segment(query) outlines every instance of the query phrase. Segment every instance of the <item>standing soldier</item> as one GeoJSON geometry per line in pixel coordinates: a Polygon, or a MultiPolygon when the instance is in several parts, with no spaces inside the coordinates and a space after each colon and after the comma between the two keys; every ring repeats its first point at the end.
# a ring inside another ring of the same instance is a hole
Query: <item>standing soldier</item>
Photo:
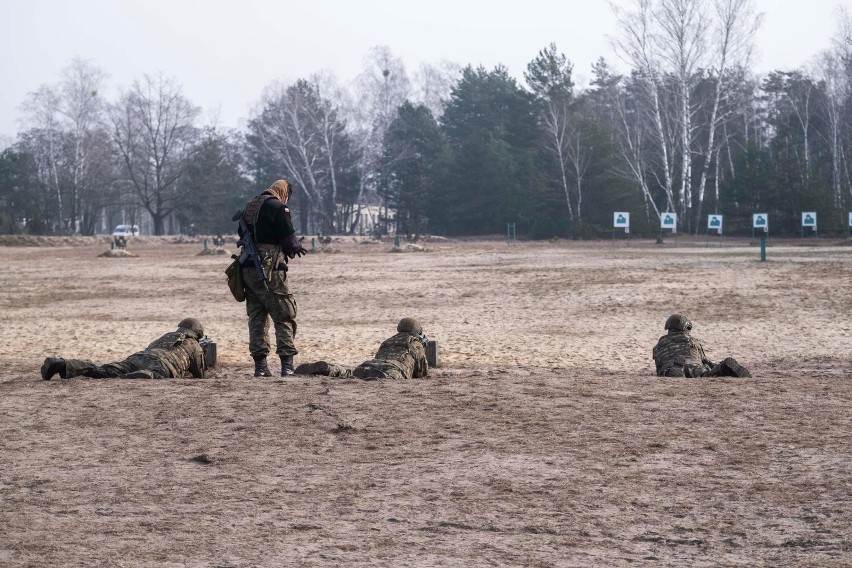
{"type": "Polygon", "coordinates": [[[179,323],[176,331],[168,333],[155,340],[142,351],[132,354],[123,361],[99,365],[87,360],[66,359],[55,357],[46,358],[41,369],[41,375],[44,380],[49,380],[58,373],[63,379],[81,376],[92,378],[146,378],[150,379],[179,378],[187,373],[196,378],[204,378],[206,368],[213,365],[214,361],[207,362],[200,342],[209,341],[204,339],[204,331],[201,322],[194,318],[186,318],[179,323]]]}
{"type": "Polygon", "coordinates": [[[401,318],[397,328],[398,333],[387,339],[382,343],[374,358],[361,364],[352,371],[339,365],[322,361],[300,365],[296,370],[296,374],[313,375],[322,375],[334,377],[354,377],[366,380],[381,378],[406,379],[425,377],[428,373],[428,366],[426,356],[426,345],[429,341],[424,334],[421,326],[414,318],[401,318]]]}
{"type": "Polygon", "coordinates": [[[721,376],[750,377],[748,370],[737,363],[735,359],[728,357],[719,364],[715,364],[707,358],[700,342],[690,335],[693,325],[686,317],[680,314],[673,314],[665,321],[665,327],[668,331],[667,335],[661,337],[652,352],[656,367],[657,376],[690,378],[711,376],[716,377],[721,376]]]}
{"type": "Polygon", "coordinates": [[[240,237],[245,240],[247,231],[253,241],[258,259],[244,249],[241,258],[241,273],[244,286],[249,333],[249,350],[255,364],[254,377],[268,377],[272,375],[267,363],[267,356],[270,350],[268,338],[269,319],[273,322],[276,338],[276,351],[280,358],[282,376],[294,374],[293,358],[298,352],[295,346],[297,304],[286,282],[288,265],[287,260],[307,253],[296,236],[287,204],[292,193],[292,186],[287,180],[282,179],[274,182],[268,189],[248,202],[242,215],[239,231],[240,237]]]}

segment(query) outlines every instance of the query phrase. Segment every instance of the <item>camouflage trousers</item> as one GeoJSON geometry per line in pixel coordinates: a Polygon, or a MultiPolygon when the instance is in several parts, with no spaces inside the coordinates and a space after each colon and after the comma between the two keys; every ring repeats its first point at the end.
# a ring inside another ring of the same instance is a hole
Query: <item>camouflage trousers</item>
{"type": "Polygon", "coordinates": [[[684,377],[688,378],[709,377],[736,376],[731,374],[730,370],[723,363],[711,365],[706,364],[702,365],[686,365],[682,366],[677,364],[670,366],[664,370],[661,376],[670,377],[684,377]]]}
{"type": "Polygon", "coordinates": [[[70,378],[78,376],[84,376],[92,378],[151,378],[156,379],[169,378],[171,374],[167,367],[157,358],[143,353],[136,353],[123,361],[105,364],[100,366],[88,360],[65,359],[65,378],[70,378]]]}
{"type": "Polygon", "coordinates": [[[245,289],[249,336],[249,349],[252,357],[264,357],[270,353],[270,344],[268,338],[270,319],[274,326],[276,341],[276,353],[280,356],[292,356],[298,353],[294,342],[297,329],[296,317],[297,307],[295,299],[289,291],[286,281],[286,271],[272,270],[270,275],[269,290],[265,289],[261,278],[253,267],[242,267],[242,276],[245,289]]]}
{"type": "Polygon", "coordinates": [[[296,374],[307,374],[320,375],[338,378],[348,378],[353,377],[365,380],[371,380],[380,378],[401,379],[407,378],[399,365],[391,361],[371,360],[363,363],[352,370],[337,364],[321,361],[299,365],[295,370],[296,374]]]}
{"type": "Polygon", "coordinates": [[[374,359],[362,363],[352,371],[352,376],[366,380],[384,378],[395,379],[399,380],[408,378],[401,366],[394,361],[389,361],[374,359]]]}

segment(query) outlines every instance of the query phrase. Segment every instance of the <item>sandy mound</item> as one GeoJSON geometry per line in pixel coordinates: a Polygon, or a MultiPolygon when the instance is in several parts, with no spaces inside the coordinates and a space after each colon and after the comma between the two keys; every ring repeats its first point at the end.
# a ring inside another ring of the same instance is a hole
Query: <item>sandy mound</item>
{"type": "Polygon", "coordinates": [[[98,255],[98,257],[117,258],[135,258],[139,256],[125,249],[116,249],[108,250],[98,255]]]}
{"type": "Polygon", "coordinates": [[[428,252],[427,248],[420,245],[410,243],[406,243],[399,246],[395,246],[388,252],[395,253],[399,253],[422,252],[428,252]]]}

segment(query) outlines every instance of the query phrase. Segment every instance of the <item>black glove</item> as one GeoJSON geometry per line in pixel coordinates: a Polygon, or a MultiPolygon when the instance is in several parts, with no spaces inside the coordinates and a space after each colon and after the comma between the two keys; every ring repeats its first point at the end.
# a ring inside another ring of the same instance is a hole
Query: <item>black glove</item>
{"type": "Polygon", "coordinates": [[[283,252],[291,259],[296,257],[300,257],[308,253],[307,251],[302,245],[300,240],[293,234],[288,237],[282,245],[283,252]]]}
{"type": "Polygon", "coordinates": [[[287,256],[291,259],[295,258],[296,257],[301,257],[307,254],[308,252],[306,249],[300,246],[297,250],[290,252],[287,253],[287,256]]]}

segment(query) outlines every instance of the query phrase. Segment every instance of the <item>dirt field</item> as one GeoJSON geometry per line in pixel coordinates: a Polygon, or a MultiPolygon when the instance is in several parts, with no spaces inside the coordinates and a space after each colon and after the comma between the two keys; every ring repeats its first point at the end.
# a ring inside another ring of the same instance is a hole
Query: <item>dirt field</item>
{"type": "Polygon", "coordinates": [[[429,378],[404,382],[365,382],[304,377],[252,379],[243,305],[231,300],[223,278],[228,256],[198,256],[201,245],[139,240],[130,245],[137,258],[101,258],[106,245],[0,248],[0,566],[531,566],[851,566],[852,552],[852,246],[770,246],[763,264],[756,246],[703,247],[703,239],[658,247],[651,243],[523,243],[510,247],[501,241],[426,242],[427,252],[391,254],[391,245],[335,240],[332,250],[293,261],[290,278],[299,305],[298,362],[325,359],[353,366],[370,357],[401,316],[416,316],[440,346],[441,364],[429,378]],[[48,354],[106,362],[123,359],[188,316],[199,317],[218,344],[220,364],[207,380],[41,380],[37,369],[48,354]],[[690,316],[711,360],[734,356],[752,371],[753,379],[658,379],[650,355],[667,316],[678,310],[690,316]]]}

